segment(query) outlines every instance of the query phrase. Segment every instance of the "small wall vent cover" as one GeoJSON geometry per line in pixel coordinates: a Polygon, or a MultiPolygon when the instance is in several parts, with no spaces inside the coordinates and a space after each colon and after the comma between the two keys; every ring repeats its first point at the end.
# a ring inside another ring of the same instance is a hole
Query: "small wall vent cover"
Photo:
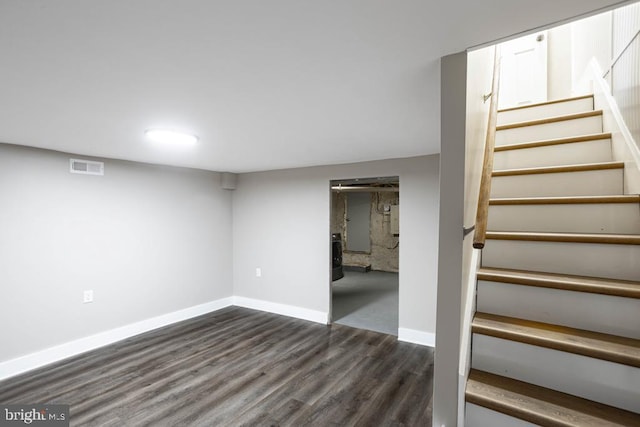
{"type": "Polygon", "coordinates": [[[70,172],[78,174],[99,175],[104,175],[104,163],[102,162],[84,160],[76,159],[70,159],[70,172]]]}

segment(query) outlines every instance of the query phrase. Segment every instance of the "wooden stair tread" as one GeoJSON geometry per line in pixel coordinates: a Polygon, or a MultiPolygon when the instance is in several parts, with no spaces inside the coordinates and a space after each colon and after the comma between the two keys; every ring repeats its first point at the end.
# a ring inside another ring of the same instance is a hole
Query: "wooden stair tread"
{"type": "Polygon", "coordinates": [[[590,134],[572,137],[542,140],[520,143],[509,144],[497,146],[494,148],[494,152],[498,152],[505,151],[523,149],[540,147],[558,145],[593,141],[609,139],[612,137],[611,133],[599,133],[595,134],[590,134]]]}
{"type": "Polygon", "coordinates": [[[477,276],[478,280],[481,280],[519,285],[531,286],[608,295],[633,298],[640,298],[640,282],[621,280],[551,273],[495,268],[483,267],[478,270],[477,276]]]}
{"type": "Polygon", "coordinates": [[[533,126],[578,119],[591,117],[602,116],[603,113],[602,110],[596,110],[594,111],[588,111],[580,113],[574,113],[540,119],[530,120],[519,122],[510,123],[496,126],[496,131],[506,130],[511,129],[523,127],[533,126]]]}
{"type": "Polygon", "coordinates": [[[640,368],[640,340],[539,322],[478,312],[472,322],[472,332],[495,337],[553,349],[623,364],[640,368]]]}
{"type": "Polygon", "coordinates": [[[573,172],[577,172],[601,170],[616,169],[624,169],[624,162],[601,162],[599,163],[590,163],[573,165],[555,166],[536,167],[530,168],[522,168],[498,170],[494,170],[492,173],[492,177],[523,175],[573,172]]]}
{"type": "Polygon", "coordinates": [[[468,378],[465,395],[467,402],[481,406],[533,423],[543,426],[578,426],[593,427],[616,426],[640,426],[640,414],[631,412],[524,382],[478,370],[472,369],[468,378]]]}
{"type": "Polygon", "coordinates": [[[533,108],[541,106],[573,101],[589,98],[593,98],[593,94],[584,95],[547,101],[519,106],[501,109],[498,110],[498,113],[503,112],[533,108]]]}
{"type": "Polygon", "coordinates": [[[640,203],[640,195],[610,195],[606,196],[568,196],[546,197],[503,198],[498,198],[490,199],[489,204],[494,205],[540,205],[563,204],[594,204],[617,203],[640,203]]]}
{"type": "Polygon", "coordinates": [[[567,233],[547,232],[518,232],[496,231],[488,231],[485,239],[504,240],[536,241],[557,242],[586,243],[613,244],[619,244],[640,245],[640,235],[612,234],[567,233]]]}

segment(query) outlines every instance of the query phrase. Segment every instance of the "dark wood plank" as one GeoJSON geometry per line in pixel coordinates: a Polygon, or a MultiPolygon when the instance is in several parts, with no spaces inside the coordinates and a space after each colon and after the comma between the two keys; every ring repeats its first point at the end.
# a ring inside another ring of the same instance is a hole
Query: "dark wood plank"
{"type": "Polygon", "coordinates": [[[598,234],[590,233],[571,233],[549,232],[502,232],[492,231],[487,233],[487,239],[502,240],[512,240],[546,242],[594,243],[599,244],[615,244],[640,245],[640,235],[616,234],[606,234],[602,233],[598,234]]]}
{"type": "Polygon", "coordinates": [[[542,147],[547,146],[567,144],[600,140],[607,139],[611,139],[611,133],[599,133],[595,134],[590,134],[578,136],[534,141],[523,143],[517,143],[502,145],[495,147],[495,152],[542,147]]]}
{"type": "Polygon", "coordinates": [[[557,325],[486,313],[477,312],[472,322],[472,329],[473,333],[481,334],[524,343],[582,355],[640,368],[640,340],[631,338],[578,329],[557,325]]]}
{"type": "Polygon", "coordinates": [[[513,198],[499,198],[491,199],[489,203],[493,206],[502,205],[545,205],[568,204],[614,204],[627,203],[636,204],[640,203],[640,195],[609,195],[607,196],[571,196],[549,197],[535,197],[513,198]]]}
{"type": "Polygon", "coordinates": [[[519,110],[553,104],[573,101],[588,98],[593,98],[592,93],[587,95],[583,95],[574,97],[565,98],[537,103],[524,105],[520,106],[507,108],[498,110],[498,112],[503,112],[510,111],[519,110]]]}
{"type": "Polygon", "coordinates": [[[543,426],[555,427],[574,426],[594,427],[615,426],[640,426],[640,414],[630,412],[549,389],[482,371],[471,370],[466,389],[466,398],[468,402],[478,405],[543,426]]]}
{"type": "Polygon", "coordinates": [[[524,175],[559,173],[579,172],[605,170],[618,169],[624,169],[624,162],[617,162],[613,161],[611,162],[590,163],[584,164],[579,164],[559,166],[552,166],[532,167],[511,169],[499,170],[494,170],[492,173],[492,177],[498,177],[524,175]]]}
{"type": "Polygon", "coordinates": [[[496,129],[497,131],[523,127],[533,126],[578,119],[598,116],[602,116],[603,114],[602,110],[597,110],[593,111],[588,111],[580,113],[575,113],[552,117],[545,118],[541,119],[529,120],[521,122],[510,123],[497,126],[496,129]]]}
{"type": "Polygon", "coordinates": [[[640,282],[611,279],[597,278],[573,275],[519,270],[483,267],[478,270],[477,276],[478,280],[481,280],[528,286],[540,287],[601,294],[632,298],[640,298],[640,282]]]}
{"type": "Polygon", "coordinates": [[[233,307],[163,328],[0,382],[0,403],[61,403],[70,405],[71,425],[93,426],[188,425],[362,425],[371,422],[390,425],[431,425],[433,352],[431,348],[398,342],[393,336],[336,325],[328,326],[242,308],[233,307]]]}

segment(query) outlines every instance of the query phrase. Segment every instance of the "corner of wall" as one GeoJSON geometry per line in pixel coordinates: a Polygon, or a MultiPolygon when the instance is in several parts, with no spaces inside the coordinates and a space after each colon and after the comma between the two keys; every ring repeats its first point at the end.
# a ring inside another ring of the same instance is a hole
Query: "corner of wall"
{"type": "Polygon", "coordinates": [[[435,348],[436,337],[435,333],[426,332],[413,329],[405,328],[398,328],[398,340],[401,341],[416,344],[430,347],[435,348]]]}
{"type": "Polygon", "coordinates": [[[238,296],[232,297],[233,305],[237,306],[286,316],[323,324],[329,324],[329,317],[328,313],[304,308],[262,300],[238,296]]]}

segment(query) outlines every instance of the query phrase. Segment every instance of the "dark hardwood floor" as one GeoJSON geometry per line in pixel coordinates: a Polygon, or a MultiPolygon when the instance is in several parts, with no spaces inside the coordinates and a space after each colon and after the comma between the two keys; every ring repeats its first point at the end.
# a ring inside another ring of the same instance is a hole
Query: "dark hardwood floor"
{"type": "Polygon", "coordinates": [[[376,426],[431,426],[433,352],[431,348],[400,342],[393,336],[337,325],[328,326],[242,308],[232,307],[154,331],[0,382],[0,404],[57,403],[70,405],[71,426],[279,426],[336,426],[341,425],[376,426]]]}

